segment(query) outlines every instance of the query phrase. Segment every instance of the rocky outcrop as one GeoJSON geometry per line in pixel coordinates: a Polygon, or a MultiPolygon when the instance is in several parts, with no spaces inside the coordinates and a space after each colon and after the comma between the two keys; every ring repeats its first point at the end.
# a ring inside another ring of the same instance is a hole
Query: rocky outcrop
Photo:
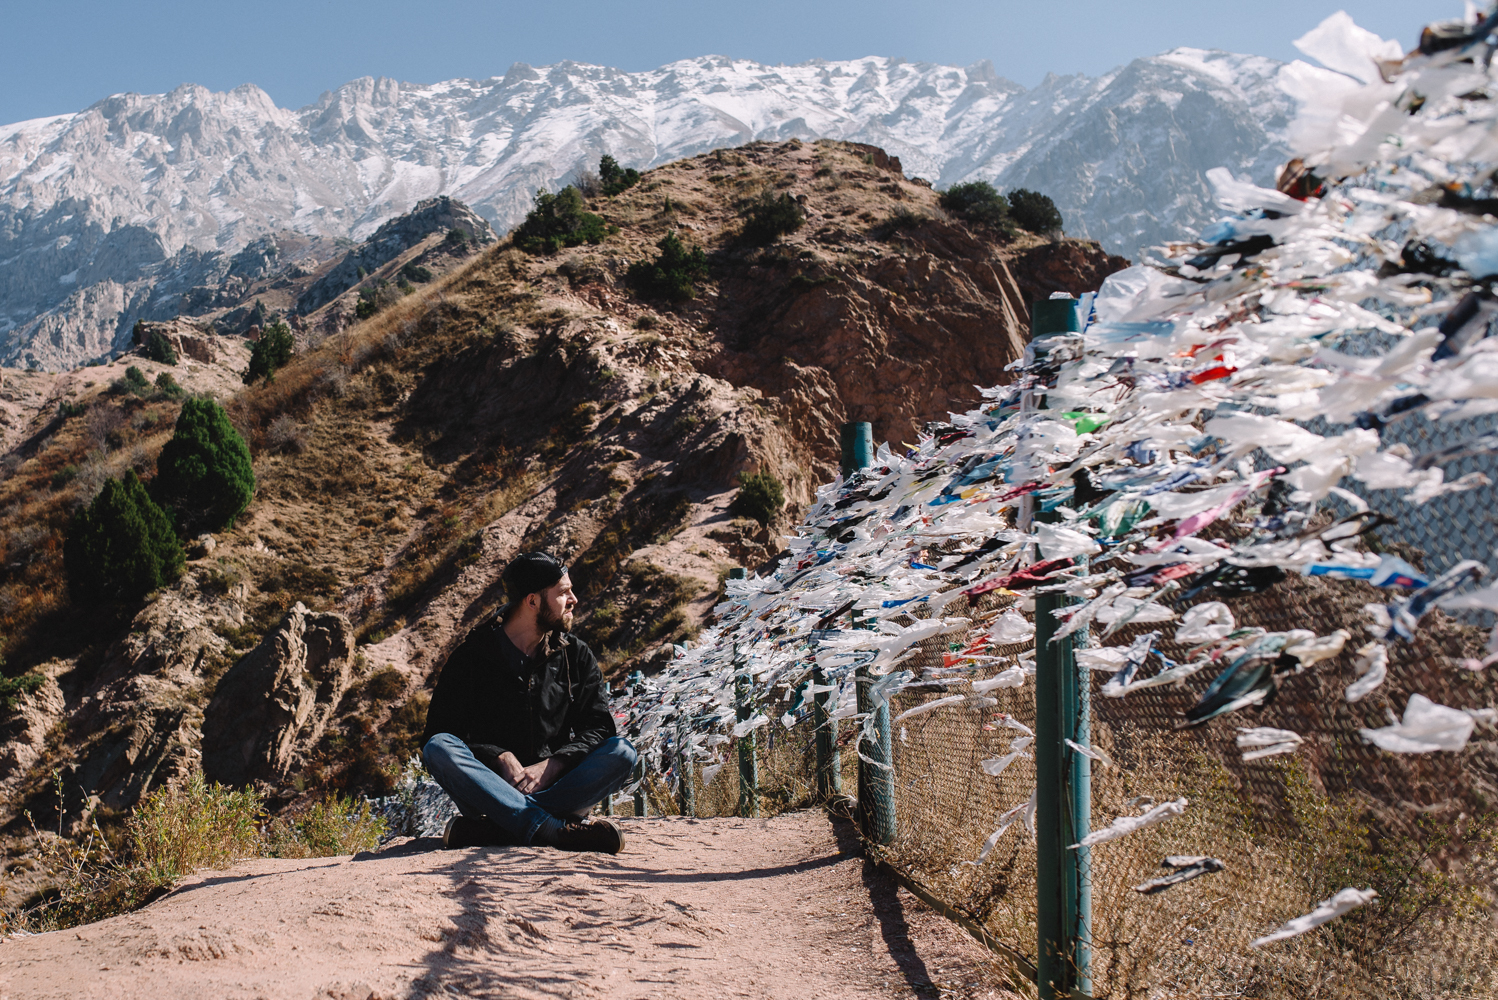
{"type": "Polygon", "coordinates": [[[289,774],[300,752],[320,736],[353,678],[354,631],[346,616],[335,613],[314,613],[298,602],[287,614],[281,625],[224,675],[203,715],[203,769],[208,779],[240,787],[255,781],[272,782],[289,774]]]}
{"type": "Polygon", "coordinates": [[[189,358],[207,364],[217,364],[225,358],[223,339],[185,320],[178,319],[164,322],[140,322],[133,330],[133,341],[138,346],[146,345],[153,334],[159,334],[170,343],[179,356],[189,358]]]}
{"type": "Polygon", "coordinates": [[[409,213],[386,223],[364,244],[347,254],[299,298],[296,309],[304,315],[322,307],[359,283],[366,275],[375,271],[431,235],[460,232],[477,247],[496,242],[496,236],[487,222],[462,203],[444,196],[423,201],[409,213]]]}

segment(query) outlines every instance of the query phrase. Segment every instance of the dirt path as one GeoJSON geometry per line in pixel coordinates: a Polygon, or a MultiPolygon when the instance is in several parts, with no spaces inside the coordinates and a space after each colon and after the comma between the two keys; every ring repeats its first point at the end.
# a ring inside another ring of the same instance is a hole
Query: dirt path
{"type": "Polygon", "coordinates": [[[28,998],[293,998],[297,1000],[391,1000],[409,997],[781,997],[786,998],[1009,997],[983,949],[854,854],[849,831],[812,811],[761,820],[625,819],[629,850],[617,857],[566,854],[546,849],[431,850],[435,841],[402,841],[378,854],[301,861],[253,860],[226,872],[205,873],[142,911],[84,927],[0,943],[0,1000],[28,998]]]}

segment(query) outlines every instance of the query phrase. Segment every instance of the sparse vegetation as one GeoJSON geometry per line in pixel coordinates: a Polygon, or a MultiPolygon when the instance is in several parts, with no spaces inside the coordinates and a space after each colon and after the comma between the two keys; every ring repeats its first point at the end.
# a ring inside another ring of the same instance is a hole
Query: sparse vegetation
{"type": "Polygon", "coordinates": [[[987,181],[974,181],[954,185],[939,195],[939,202],[942,208],[968,221],[1002,229],[1008,225],[1010,213],[1010,202],[987,181]]]}
{"type": "Polygon", "coordinates": [[[1033,233],[1048,233],[1060,231],[1063,225],[1062,216],[1051,198],[1039,192],[1021,188],[1009,192],[1010,215],[1019,226],[1033,233]]]}
{"type": "Polygon", "coordinates": [[[785,497],[783,484],[772,474],[767,472],[740,475],[740,489],[730,504],[729,511],[734,514],[752,518],[764,526],[770,524],[784,507],[785,497]]]}
{"type": "Polygon", "coordinates": [[[586,211],[584,199],[576,188],[569,186],[554,195],[542,190],[537,192],[533,209],[511,235],[516,247],[533,254],[553,254],[564,248],[578,246],[584,243],[597,244],[619,230],[594,213],[586,211]]]}
{"type": "Polygon", "coordinates": [[[178,362],[178,354],[171,341],[158,330],[153,330],[148,336],[142,353],[147,359],[171,366],[175,366],[178,362]]]}
{"type": "MultiPolygon", "coordinates": [[[[179,880],[199,869],[223,869],[242,859],[260,856],[302,858],[352,853],[374,847],[383,831],[383,822],[372,814],[368,803],[334,796],[292,817],[279,818],[266,824],[264,803],[254,789],[234,790],[205,782],[200,772],[181,784],[158,789],[142,799],[126,822],[119,847],[114,849],[95,821],[87,824],[88,832],[79,842],[62,837],[42,840],[41,860],[55,880],[52,890],[0,920],[0,933],[39,932],[73,927],[137,909],[168,891],[179,880]]],[[[60,796],[61,778],[54,778],[60,796]]]]}
{"type": "Polygon", "coordinates": [[[641,176],[639,171],[633,168],[622,168],[612,156],[605,154],[601,157],[598,171],[598,175],[604,195],[612,196],[621,193],[639,182],[641,176]]]}
{"type": "Polygon", "coordinates": [[[184,537],[191,537],[203,531],[216,532],[231,524],[248,504],[254,492],[255,480],[248,448],[221,405],[211,399],[200,397],[188,400],[178,416],[174,436],[162,449],[151,491],[158,501],[173,511],[184,537]]]}
{"type": "Polygon", "coordinates": [[[771,244],[781,237],[799,229],[805,220],[805,213],[800,204],[788,193],[783,193],[778,196],[767,190],[744,206],[740,213],[744,219],[740,236],[745,243],[761,246],[771,244]]]}
{"type": "Polygon", "coordinates": [[[44,686],[46,679],[42,674],[35,672],[28,672],[15,677],[0,676],[0,704],[8,711],[16,709],[20,695],[33,694],[44,686]]]}
{"type": "Polygon", "coordinates": [[[288,364],[294,353],[294,337],[288,325],[279,321],[265,327],[252,347],[249,365],[243,377],[244,382],[251,385],[262,379],[272,380],[276,371],[288,364]]]}
{"type": "Polygon", "coordinates": [[[641,261],[631,265],[627,273],[627,281],[644,298],[682,302],[694,298],[696,294],[695,282],[705,279],[708,275],[707,257],[699,247],[690,247],[679,239],[674,230],[667,233],[657,244],[659,255],[654,261],[641,261]]]}
{"type": "Polygon", "coordinates": [[[181,572],[185,557],[167,514],[152,500],[131,469],[119,480],[109,479],[93,502],[75,515],[63,549],[70,593],[75,603],[86,605],[103,601],[135,600],[175,579],[181,572]]]}

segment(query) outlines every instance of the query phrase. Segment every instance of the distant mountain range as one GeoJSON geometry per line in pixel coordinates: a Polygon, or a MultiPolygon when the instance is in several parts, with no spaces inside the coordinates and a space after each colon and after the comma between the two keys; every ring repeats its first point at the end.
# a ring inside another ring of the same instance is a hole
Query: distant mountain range
{"type": "Polygon", "coordinates": [[[557,188],[607,154],[641,169],[714,148],[767,139],[828,137],[877,144],[900,158],[907,174],[945,185],[975,179],[1048,192],[1064,213],[1068,235],[1098,238],[1109,251],[1133,255],[1141,246],[1184,236],[1214,216],[1203,172],[1220,164],[1264,182],[1287,156],[1283,138],[1294,104],[1275,84],[1282,64],[1268,58],[1178,48],[1096,77],[1050,76],[1032,90],[998,76],[986,61],[965,68],[878,58],[779,67],[707,55],[638,74],[569,62],[538,68],[516,63],[503,77],[416,85],[364,77],[297,111],[282,109],[254,85],[219,94],[190,84],[163,95],[115,95],[75,114],[0,126],[0,364],[58,370],[106,357],[128,344],[134,320],[175,318],[194,286],[215,284],[236,253],[261,236],[286,231],[314,237],[362,239],[425,199],[442,194],[462,200],[503,233],[523,217],[537,188],[557,188]]]}

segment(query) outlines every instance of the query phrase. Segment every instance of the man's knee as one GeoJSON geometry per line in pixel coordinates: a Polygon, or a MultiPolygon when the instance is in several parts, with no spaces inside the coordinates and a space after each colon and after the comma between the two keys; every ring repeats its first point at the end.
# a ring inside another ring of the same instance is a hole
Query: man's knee
{"type": "Polygon", "coordinates": [[[629,741],[625,738],[616,736],[607,740],[598,748],[598,752],[605,754],[614,763],[617,768],[623,772],[631,771],[638,760],[638,753],[629,741]]]}
{"type": "Polygon", "coordinates": [[[445,733],[440,733],[433,736],[424,746],[422,752],[423,759],[429,771],[433,771],[443,763],[451,760],[454,751],[460,748],[466,749],[466,744],[455,736],[445,733]]]}

